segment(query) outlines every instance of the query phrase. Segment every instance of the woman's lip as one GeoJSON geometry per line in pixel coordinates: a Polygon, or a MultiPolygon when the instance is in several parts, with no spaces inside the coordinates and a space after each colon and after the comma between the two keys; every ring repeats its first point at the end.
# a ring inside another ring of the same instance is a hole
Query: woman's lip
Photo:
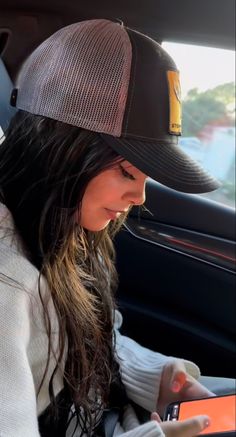
{"type": "Polygon", "coordinates": [[[111,220],[115,220],[116,219],[120,216],[123,211],[119,211],[111,210],[107,208],[105,208],[105,209],[107,213],[107,214],[111,220]]]}

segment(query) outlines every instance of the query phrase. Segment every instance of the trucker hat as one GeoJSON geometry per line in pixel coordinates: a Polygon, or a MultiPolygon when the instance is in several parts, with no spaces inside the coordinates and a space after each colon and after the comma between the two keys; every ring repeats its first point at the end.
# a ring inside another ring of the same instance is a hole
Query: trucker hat
{"type": "Polygon", "coordinates": [[[212,191],[219,186],[218,182],[178,147],[178,138],[181,134],[181,91],[179,79],[179,73],[173,60],[159,44],[144,34],[126,27],[122,23],[103,19],[96,19],[74,23],[59,30],[39,45],[28,58],[20,71],[17,82],[12,94],[12,102],[17,108],[99,133],[102,139],[122,157],[153,179],[173,189],[184,192],[197,193],[212,191]]]}

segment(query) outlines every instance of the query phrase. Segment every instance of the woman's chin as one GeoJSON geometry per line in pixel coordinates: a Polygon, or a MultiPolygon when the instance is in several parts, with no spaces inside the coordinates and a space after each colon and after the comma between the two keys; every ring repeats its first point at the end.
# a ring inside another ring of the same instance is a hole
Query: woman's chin
{"type": "Polygon", "coordinates": [[[96,223],[82,225],[82,227],[88,231],[94,232],[98,232],[103,230],[109,225],[110,221],[111,220],[106,220],[106,222],[101,222],[96,224],[96,223]]]}

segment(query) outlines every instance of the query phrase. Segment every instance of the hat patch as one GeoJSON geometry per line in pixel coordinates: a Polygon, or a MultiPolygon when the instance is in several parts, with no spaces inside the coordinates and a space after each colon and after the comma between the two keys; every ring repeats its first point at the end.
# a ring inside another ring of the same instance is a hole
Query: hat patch
{"type": "Polygon", "coordinates": [[[181,135],[181,121],[182,117],[181,102],[181,89],[179,77],[179,71],[167,71],[167,76],[169,91],[169,133],[173,135],[181,135]]]}

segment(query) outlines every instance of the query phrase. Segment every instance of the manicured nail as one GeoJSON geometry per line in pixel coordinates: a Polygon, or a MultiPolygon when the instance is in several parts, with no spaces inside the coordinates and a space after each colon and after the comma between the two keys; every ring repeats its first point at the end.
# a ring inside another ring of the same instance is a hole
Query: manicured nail
{"type": "Polygon", "coordinates": [[[209,417],[207,417],[204,419],[204,423],[205,427],[208,427],[210,425],[210,421],[209,417]]]}
{"type": "Polygon", "coordinates": [[[174,381],[172,385],[172,390],[175,392],[179,392],[181,388],[181,386],[179,382],[175,381],[174,381]]]}
{"type": "Polygon", "coordinates": [[[154,420],[160,423],[161,421],[159,414],[157,412],[153,412],[152,414],[151,412],[151,420],[154,420]]]}

